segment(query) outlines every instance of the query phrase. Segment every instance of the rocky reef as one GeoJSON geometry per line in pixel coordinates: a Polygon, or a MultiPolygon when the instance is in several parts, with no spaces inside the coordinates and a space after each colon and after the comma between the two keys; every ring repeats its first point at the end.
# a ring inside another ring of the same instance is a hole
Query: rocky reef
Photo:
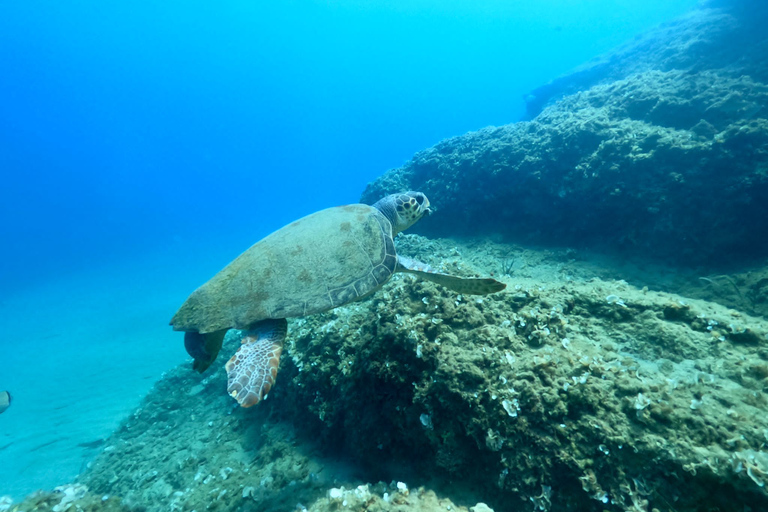
{"type": "Polygon", "coordinates": [[[393,190],[414,189],[426,192],[440,214],[414,228],[420,233],[434,236],[461,235],[500,235],[517,242],[604,250],[637,258],[652,258],[679,265],[721,268],[727,265],[763,262],[768,253],[768,141],[768,37],[763,29],[768,19],[768,6],[755,4],[750,10],[738,2],[719,9],[705,8],[645,36],[578,71],[533,92],[529,100],[530,121],[485,129],[443,141],[418,154],[401,168],[389,171],[367,187],[362,200],[368,203],[393,190]]]}
{"type": "MultiPolygon", "coordinates": [[[[83,499],[102,499],[127,510],[449,510],[454,510],[675,511],[768,509],[768,419],[765,415],[768,374],[768,322],[724,306],[647,289],[641,282],[657,278],[581,258],[575,251],[538,251],[484,241],[462,244],[407,235],[398,237],[398,250],[426,261],[437,268],[468,276],[493,274],[509,283],[506,292],[486,297],[461,296],[410,276],[398,275],[371,299],[319,315],[292,321],[278,380],[268,399],[252,409],[241,409],[225,392],[226,377],[219,361],[210,375],[197,375],[187,365],[170,371],[112,437],[78,482],[89,490],[83,499]]],[[[222,359],[237,349],[238,337],[234,331],[226,339],[222,359]]],[[[11,510],[49,510],[24,503],[11,510]]]]}
{"type": "Polygon", "coordinates": [[[238,332],[229,332],[219,361],[203,376],[186,365],[169,371],[108,441],[76,482],[14,504],[0,499],[0,509],[17,512],[79,510],[94,511],[456,511],[733,512],[768,510],[768,270],[756,268],[727,273],[699,270],[768,258],[768,59],[759,21],[767,18],[762,4],[745,1],[715,2],[535,92],[530,99],[531,120],[445,140],[370,185],[362,198],[370,202],[394,190],[417,189],[427,192],[438,213],[415,226],[420,233],[396,237],[397,252],[418,258],[443,271],[465,276],[492,275],[508,284],[505,292],[485,297],[462,296],[401,273],[370,298],[320,315],[291,320],[277,383],[266,401],[244,410],[227,395],[223,362],[238,348],[238,332]],[[435,238],[448,233],[466,235],[461,241],[435,238]]]}
{"type": "Polygon", "coordinates": [[[527,119],[533,119],[545,108],[565,96],[651,70],[667,71],[682,70],[693,72],[712,71],[735,78],[747,75],[761,82],[768,81],[768,64],[765,57],[768,53],[768,38],[764,36],[765,4],[760,0],[712,0],[701,2],[702,7],[684,16],[661,25],[645,33],[604,55],[600,55],[569,73],[535,89],[525,98],[527,119]]]}

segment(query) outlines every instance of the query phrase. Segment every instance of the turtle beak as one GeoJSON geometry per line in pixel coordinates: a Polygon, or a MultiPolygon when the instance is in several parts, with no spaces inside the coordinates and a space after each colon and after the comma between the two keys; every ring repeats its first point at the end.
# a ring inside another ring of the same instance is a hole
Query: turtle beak
{"type": "Polygon", "coordinates": [[[424,209],[424,215],[427,216],[431,215],[435,211],[432,207],[428,207],[424,209]]]}

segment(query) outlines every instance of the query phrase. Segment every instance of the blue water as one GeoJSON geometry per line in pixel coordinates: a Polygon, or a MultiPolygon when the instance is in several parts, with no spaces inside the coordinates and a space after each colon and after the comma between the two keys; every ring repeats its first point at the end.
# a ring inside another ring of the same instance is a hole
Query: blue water
{"type": "Polygon", "coordinates": [[[366,183],[443,138],[488,126],[514,122],[523,115],[523,96],[530,90],[651,27],[692,9],[698,0],[519,0],[392,0],[180,2],[71,2],[0,2],[0,241],[0,389],[12,389],[17,401],[0,419],[0,493],[18,498],[39,487],[51,487],[72,478],[90,453],[77,445],[105,437],[162,372],[185,358],[180,338],[168,330],[167,321],[189,292],[247,246],[290,220],[324,207],[357,201],[366,183]]]}

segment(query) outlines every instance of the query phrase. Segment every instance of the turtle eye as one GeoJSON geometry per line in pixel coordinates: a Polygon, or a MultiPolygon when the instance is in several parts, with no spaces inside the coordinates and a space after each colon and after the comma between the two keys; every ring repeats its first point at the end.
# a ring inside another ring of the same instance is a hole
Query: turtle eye
{"type": "Polygon", "coordinates": [[[424,196],[420,194],[419,194],[415,196],[415,201],[420,205],[422,205],[424,200],[424,196]]]}

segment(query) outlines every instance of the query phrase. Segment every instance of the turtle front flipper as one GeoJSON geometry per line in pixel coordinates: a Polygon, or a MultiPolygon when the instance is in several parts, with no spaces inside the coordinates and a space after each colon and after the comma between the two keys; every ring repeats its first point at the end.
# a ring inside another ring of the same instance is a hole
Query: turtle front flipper
{"type": "Polygon", "coordinates": [[[221,348],[227,330],[225,329],[209,333],[202,334],[198,332],[186,332],[184,338],[185,348],[189,355],[194,358],[193,368],[200,373],[204,372],[213,362],[216,358],[221,348]]]}
{"type": "Polygon", "coordinates": [[[398,256],[396,272],[401,272],[410,273],[443,286],[456,292],[469,295],[486,295],[492,293],[498,292],[506,288],[506,284],[491,278],[464,278],[438,272],[427,264],[402,256],[398,256]]]}
{"type": "Polygon", "coordinates": [[[245,332],[241,342],[241,346],[235,354],[225,365],[228,376],[228,392],[243,407],[253,406],[266,397],[275,382],[284,340],[287,332],[287,321],[283,319],[269,319],[258,322],[245,332]]]}

